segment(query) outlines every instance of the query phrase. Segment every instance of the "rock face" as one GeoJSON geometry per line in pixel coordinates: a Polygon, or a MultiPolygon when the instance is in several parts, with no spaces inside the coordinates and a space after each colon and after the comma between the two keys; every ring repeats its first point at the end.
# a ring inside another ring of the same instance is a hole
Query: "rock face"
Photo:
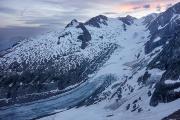
{"type": "Polygon", "coordinates": [[[151,23],[151,22],[155,21],[153,20],[157,18],[159,14],[155,13],[152,13],[152,14],[145,16],[144,19],[143,23],[148,27],[151,23]]]}
{"type": "Polygon", "coordinates": [[[76,26],[80,23],[75,19],[74,19],[68,24],[67,24],[65,28],[76,26]]]}
{"type": "Polygon", "coordinates": [[[91,36],[89,32],[86,28],[83,23],[80,23],[77,27],[77,28],[81,28],[83,32],[82,34],[78,36],[78,40],[79,38],[82,42],[81,47],[81,49],[85,49],[88,44],[88,42],[91,40],[91,36]]]}
{"type": "Polygon", "coordinates": [[[179,28],[180,20],[179,18],[178,20],[178,17],[180,13],[179,14],[180,3],[179,3],[174,6],[170,8],[166,11],[162,13],[152,22],[151,23],[148,27],[149,31],[150,29],[151,36],[150,40],[146,43],[145,50],[145,51],[147,54],[149,53],[157,47],[158,47],[166,43],[167,42],[169,37],[173,35],[175,30],[178,28],[179,28]],[[156,39],[159,37],[159,40],[156,39]]]}
{"type": "MultiPolygon", "coordinates": [[[[85,49],[85,48],[88,44],[88,43],[91,39],[91,35],[84,25],[84,24],[79,22],[75,19],[71,21],[65,28],[74,27],[81,29],[83,31],[77,38],[77,39],[81,40],[82,44],[81,42],[81,49],[85,49]]],[[[58,39],[59,39],[57,44],[60,44],[60,39],[66,37],[64,36],[68,36],[70,33],[71,37],[73,35],[69,32],[66,33],[58,37],[58,39]]]]}
{"type": "Polygon", "coordinates": [[[179,78],[180,73],[179,68],[179,49],[180,43],[179,45],[180,35],[179,37],[180,31],[180,24],[178,16],[179,16],[179,11],[180,5],[179,3],[177,4],[158,16],[148,27],[151,33],[151,35],[150,39],[146,44],[145,48],[145,52],[148,54],[152,52],[155,48],[161,47],[161,51],[156,51],[160,53],[149,63],[148,68],[149,69],[157,68],[166,71],[162,76],[161,80],[157,83],[156,88],[155,86],[156,89],[151,99],[150,105],[154,106],[158,104],[158,102],[169,102],[174,100],[180,97],[180,92],[173,92],[173,90],[180,87],[179,83],[178,82],[174,84],[168,85],[164,84],[166,80],[172,80],[177,81],[179,78]]]}
{"type": "Polygon", "coordinates": [[[137,19],[131,16],[127,15],[126,17],[119,17],[118,19],[120,20],[127,25],[130,25],[134,23],[134,19],[135,20],[137,19]]]}
{"type": "Polygon", "coordinates": [[[161,120],[180,120],[180,110],[177,111],[166,117],[161,120]]]}
{"type": "Polygon", "coordinates": [[[99,28],[100,28],[100,24],[107,25],[107,22],[105,22],[109,19],[105,16],[101,15],[94,17],[88,21],[84,23],[86,24],[85,25],[93,26],[99,28]]]}
{"type": "Polygon", "coordinates": [[[168,85],[164,84],[166,80],[172,80],[176,81],[179,79],[180,73],[180,68],[179,64],[180,60],[179,52],[180,42],[180,29],[176,29],[178,30],[175,30],[175,34],[170,38],[169,43],[163,46],[164,47],[162,51],[160,52],[158,56],[156,56],[151,62],[150,61],[149,68],[158,68],[166,71],[162,76],[161,80],[159,82],[156,86],[156,89],[151,99],[151,100],[150,104],[154,106],[155,104],[156,106],[158,102],[169,102],[174,100],[178,98],[180,98],[180,92],[175,92],[171,91],[173,90],[180,87],[180,82],[176,82],[178,83],[168,85]]]}

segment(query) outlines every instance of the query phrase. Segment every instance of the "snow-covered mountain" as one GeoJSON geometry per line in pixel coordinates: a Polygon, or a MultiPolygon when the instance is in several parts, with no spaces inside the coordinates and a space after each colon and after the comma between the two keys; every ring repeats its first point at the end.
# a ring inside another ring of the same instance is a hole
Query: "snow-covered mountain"
{"type": "Polygon", "coordinates": [[[102,15],[96,16],[84,23],[79,22],[74,19],[68,24],[62,32],[58,31],[51,32],[40,35],[34,38],[29,38],[20,42],[0,58],[0,118],[6,120],[16,119],[20,120],[37,118],[41,118],[47,120],[56,119],[69,120],[74,119],[81,120],[89,120],[93,119],[98,120],[130,120],[134,119],[143,120],[160,120],[174,112],[178,111],[174,114],[180,114],[178,110],[180,106],[180,53],[180,3],[178,3],[161,14],[151,14],[140,19],[129,16],[116,18],[109,18],[102,15]]]}

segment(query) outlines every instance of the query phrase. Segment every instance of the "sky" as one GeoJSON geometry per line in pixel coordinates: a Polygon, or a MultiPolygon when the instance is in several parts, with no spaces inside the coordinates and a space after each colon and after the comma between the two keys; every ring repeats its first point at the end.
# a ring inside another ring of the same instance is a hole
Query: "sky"
{"type": "Polygon", "coordinates": [[[117,17],[129,15],[139,18],[151,13],[156,12],[162,12],[180,0],[0,0],[0,21],[1,19],[0,26],[0,49],[8,46],[7,44],[13,40],[12,38],[16,36],[21,36],[30,37],[42,33],[46,31],[50,31],[54,29],[58,29],[61,30],[68,23],[73,19],[77,19],[79,21],[83,22],[97,15],[102,14],[109,17],[117,17]]]}

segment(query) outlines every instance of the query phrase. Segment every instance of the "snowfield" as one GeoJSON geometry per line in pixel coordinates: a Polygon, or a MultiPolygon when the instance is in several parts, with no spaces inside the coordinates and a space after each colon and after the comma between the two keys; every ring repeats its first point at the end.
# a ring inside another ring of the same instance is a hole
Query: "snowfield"
{"type": "Polygon", "coordinates": [[[142,120],[160,120],[166,116],[174,112],[179,108],[180,108],[179,100],[176,100],[171,103],[167,104],[161,104],[157,107],[154,108],[150,107],[149,106],[149,111],[146,111],[141,113],[135,112],[136,113],[128,112],[125,110],[119,109],[115,111],[112,111],[104,108],[107,104],[107,102],[94,105],[87,107],[75,108],[61,112],[57,113],[59,114],[52,115],[48,117],[42,118],[39,120],[135,120],[133,119],[142,120]]]}

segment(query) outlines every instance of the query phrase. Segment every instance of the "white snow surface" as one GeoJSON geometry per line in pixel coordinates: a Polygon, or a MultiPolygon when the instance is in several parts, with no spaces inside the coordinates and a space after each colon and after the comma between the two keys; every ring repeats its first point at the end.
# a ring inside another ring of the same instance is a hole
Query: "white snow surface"
{"type": "MultiPolygon", "coordinates": [[[[147,63],[155,57],[158,53],[153,56],[147,55],[144,54],[144,45],[149,39],[150,33],[143,24],[143,19],[138,19],[133,22],[135,23],[130,26],[126,25],[126,32],[123,28],[123,24],[120,20],[113,18],[109,18],[107,22],[108,25],[101,25],[101,28],[98,28],[90,26],[85,26],[89,31],[91,35],[92,39],[88,44],[87,48],[83,50],[80,48],[81,42],[77,38],[83,31],[73,26],[66,29],[62,32],[53,32],[49,33],[24,41],[17,46],[13,48],[13,52],[7,54],[2,58],[0,58],[0,63],[2,62],[8,65],[16,60],[20,63],[24,59],[28,61],[41,61],[45,59],[49,59],[54,56],[58,55],[69,54],[73,52],[78,55],[79,61],[86,58],[90,60],[94,58],[98,53],[111,44],[116,44],[120,46],[111,56],[109,60],[95,73],[90,77],[95,80],[101,76],[111,74],[117,77],[119,79],[110,86],[102,93],[100,97],[103,97],[103,93],[110,93],[111,95],[106,99],[100,103],[85,107],[75,108],[69,109],[47,117],[41,118],[41,120],[120,120],[131,120],[135,119],[140,120],[159,120],[180,108],[180,101],[179,99],[173,102],[166,104],[160,104],[156,107],[149,106],[150,97],[148,97],[148,91],[153,92],[152,88],[142,87],[139,86],[137,81],[139,77],[143,75],[146,71],[146,67],[147,63]],[[121,93],[122,97],[118,102],[116,97],[112,98],[112,94],[118,89],[111,87],[116,84],[123,84],[121,93]],[[136,104],[139,108],[143,108],[141,112],[135,111],[131,112],[133,109],[133,102],[138,99],[140,99],[136,104]],[[72,34],[66,36],[62,39],[60,39],[60,44],[57,46],[58,36],[69,32],[72,34]],[[130,104],[129,110],[125,110],[128,104],[130,104]],[[131,88],[133,88],[133,92],[131,92],[131,88]],[[104,38],[100,38],[101,35],[104,38]]],[[[160,77],[164,71],[157,69],[149,71],[154,77],[160,77]]],[[[156,49],[162,50],[162,46],[156,49]]]]}
{"type": "Polygon", "coordinates": [[[57,114],[47,117],[40,119],[43,120],[135,120],[133,119],[140,120],[160,120],[166,116],[174,112],[179,108],[180,108],[179,99],[168,104],[161,104],[157,107],[149,107],[149,110],[145,111],[141,112],[143,113],[134,112],[134,113],[124,110],[123,109],[123,105],[122,108],[115,111],[111,111],[104,108],[104,106],[108,103],[102,103],[97,105],[93,105],[88,107],[75,108],[61,112],[57,114]]]}
{"type": "Polygon", "coordinates": [[[154,39],[153,42],[156,42],[160,40],[162,38],[158,37],[154,39]]]}
{"type": "Polygon", "coordinates": [[[167,80],[166,79],[165,84],[171,84],[180,83],[180,82],[179,78],[178,80],[174,81],[176,80],[167,80]]]}

